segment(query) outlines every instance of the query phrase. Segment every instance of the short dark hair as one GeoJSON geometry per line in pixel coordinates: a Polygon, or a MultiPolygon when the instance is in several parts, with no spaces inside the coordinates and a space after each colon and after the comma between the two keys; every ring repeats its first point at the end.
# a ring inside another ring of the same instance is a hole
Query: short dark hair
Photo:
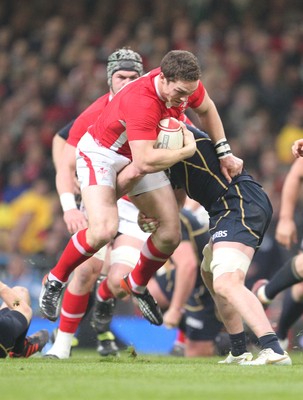
{"type": "Polygon", "coordinates": [[[165,55],[162,60],[160,66],[161,70],[165,77],[169,81],[177,81],[179,80],[191,82],[199,80],[201,76],[201,70],[197,59],[194,54],[188,51],[178,50],[172,50],[165,55]]]}

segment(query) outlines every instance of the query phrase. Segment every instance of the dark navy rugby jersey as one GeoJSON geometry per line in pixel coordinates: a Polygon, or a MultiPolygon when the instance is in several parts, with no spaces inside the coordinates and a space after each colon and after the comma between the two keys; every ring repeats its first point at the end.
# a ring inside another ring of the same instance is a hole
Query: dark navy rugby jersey
{"type": "Polygon", "coordinates": [[[244,180],[253,180],[251,176],[245,170],[239,175],[233,178],[231,183],[228,182],[220,170],[220,163],[218,159],[213,145],[209,137],[203,132],[187,124],[187,128],[193,132],[196,140],[197,149],[193,156],[177,163],[169,169],[169,178],[174,188],[183,188],[189,197],[197,201],[208,211],[209,211],[212,204],[225,194],[229,186],[244,180]]]}

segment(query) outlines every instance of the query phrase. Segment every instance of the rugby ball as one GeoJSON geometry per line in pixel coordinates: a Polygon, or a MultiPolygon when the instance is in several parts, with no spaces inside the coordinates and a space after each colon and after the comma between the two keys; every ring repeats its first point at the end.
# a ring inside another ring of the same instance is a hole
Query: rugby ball
{"type": "Polygon", "coordinates": [[[183,131],[179,121],[173,117],[169,117],[161,120],[158,125],[158,136],[155,144],[155,148],[169,149],[174,150],[183,148],[183,131]]]}

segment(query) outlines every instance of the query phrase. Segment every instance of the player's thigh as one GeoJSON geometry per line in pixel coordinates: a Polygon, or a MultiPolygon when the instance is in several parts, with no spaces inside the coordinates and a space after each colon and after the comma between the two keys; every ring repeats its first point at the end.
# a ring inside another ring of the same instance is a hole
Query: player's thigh
{"type": "Polygon", "coordinates": [[[89,228],[96,231],[101,233],[103,237],[107,232],[113,235],[116,233],[118,226],[118,213],[117,208],[116,193],[114,189],[109,186],[105,186],[96,185],[85,187],[82,191],[82,196],[88,220],[89,228]]]}
{"type": "Polygon", "coordinates": [[[165,225],[165,229],[169,229],[176,230],[176,232],[180,230],[179,212],[176,200],[171,186],[166,186],[150,191],[131,198],[134,203],[139,209],[141,211],[148,216],[156,218],[159,222],[159,230],[165,225]]]}

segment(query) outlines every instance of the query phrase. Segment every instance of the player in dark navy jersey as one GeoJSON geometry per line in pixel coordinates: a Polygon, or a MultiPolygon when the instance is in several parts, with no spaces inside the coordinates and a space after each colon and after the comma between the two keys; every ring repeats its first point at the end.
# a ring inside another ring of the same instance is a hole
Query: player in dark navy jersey
{"type": "Polygon", "coordinates": [[[30,298],[28,290],[24,287],[18,286],[10,288],[2,282],[0,280],[0,299],[3,301],[0,308],[0,358],[13,357],[11,358],[20,357],[27,358],[41,350],[44,347],[48,340],[48,334],[47,330],[41,330],[30,336],[27,335],[32,316],[32,310],[30,304],[30,298]]]}
{"type": "MultiPolygon", "coordinates": [[[[234,177],[230,185],[227,179],[222,175],[215,150],[210,138],[206,134],[191,126],[186,125],[195,135],[197,145],[197,150],[194,155],[183,162],[179,162],[169,169],[169,175],[171,182],[176,186],[182,187],[190,198],[192,198],[198,202],[209,212],[211,207],[220,197],[226,193],[230,186],[241,181],[253,181],[252,178],[244,169],[241,174],[234,177]]],[[[260,185],[254,181],[254,184],[260,185]]]]}
{"type": "Polygon", "coordinates": [[[169,171],[170,178],[179,199],[187,195],[201,204],[209,212],[209,231],[211,235],[210,243],[203,250],[204,257],[201,267],[201,271],[205,283],[212,294],[226,328],[230,336],[231,346],[231,353],[220,363],[236,363],[244,365],[262,365],[267,364],[288,365],[292,363],[287,353],[282,350],[277,337],[263,309],[261,304],[253,293],[245,287],[245,276],[255,252],[261,244],[263,236],[270,222],[272,214],[272,207],[268,198],[260,185],[245,171],[234,177],[229,184],[220,170],[216,149],[207,135],[192,127],[187,127],[195,134],[197,149],[193,156],[172,166],[169,171]],[[252,354],[247,352],[243,321],[247,324],[257,337],[262,349],[257,358],[252,361],[252,354]]]}

